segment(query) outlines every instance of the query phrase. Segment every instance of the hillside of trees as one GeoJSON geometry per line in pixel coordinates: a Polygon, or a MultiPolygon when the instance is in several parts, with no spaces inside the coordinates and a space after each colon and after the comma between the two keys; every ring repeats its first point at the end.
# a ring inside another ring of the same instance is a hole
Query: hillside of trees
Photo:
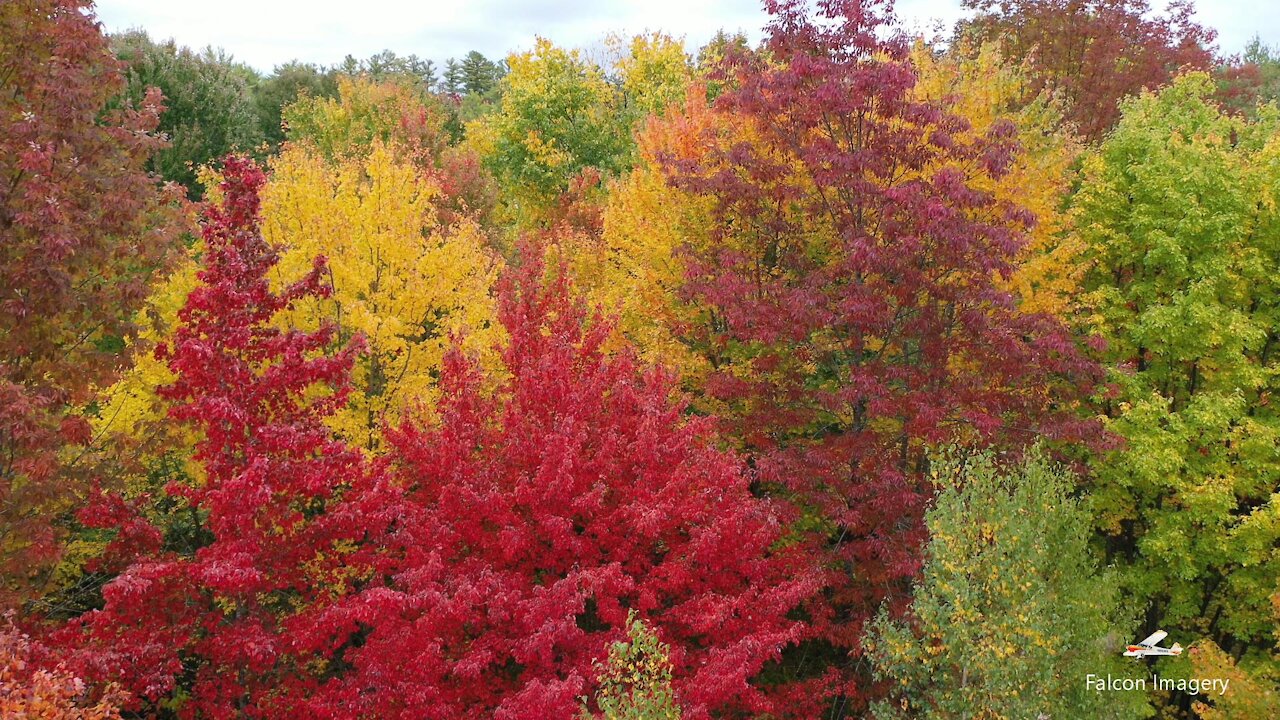
{"type": "Polygon", "coordinates": [[[743,719],[1147,718],[1220,720],[1280,718],[1280,185],[1280,47],[1256,37],[1241,55],[1225,55],[1186,1],[1155,10],[1143,0],[965,0],[966,17],[942,38],[910,35],[880,0],[771,0],[761,43],[722,31],[700,48],[661,32],[607,37],[590,53],[541,38],[499,60],[476,52],[443,61],[389,51],[324,67],[295,61],[263,74],[217,48],[191,49],[135,29],[108,35],[89,0],[2,0],[0,29],[0,718],[743,719]],[[1090,690],[1085,676],[1148,677],[1230,679],[1226,694],[1090,690]],[[1188,649],[1177,657],[1130,661],[1124,647],[1161,629],[1188,649]]]}

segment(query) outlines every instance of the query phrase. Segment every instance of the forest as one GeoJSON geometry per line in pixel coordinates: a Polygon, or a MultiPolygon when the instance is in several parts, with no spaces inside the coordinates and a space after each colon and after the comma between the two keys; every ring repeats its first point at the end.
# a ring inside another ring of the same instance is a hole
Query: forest
{"type": "Polygon", "coordinates": [[[0,717],[58,720],[331,718],[465,720],[1099,719],[1262,720],[1280,717],[1280,398],[1280,152],[1280,47],[1256,37],[1240,55],[1222,52],[1187,0],[965,0],[964,20],[931,38],[905,29],[887,0],[769,0],[761,42],[724,30],[699,48],[657,30],[572,49],[542,37],[500,59],[385,53],[328,66],[293,61],[264,74],[216,48],[192,49],[137,29],[107,33],[90,0],[0,0],[0,717]],[[1160,630],[1186,651],[1170,657],[1124,658],[1125,648],[1160,630]],[[1170,679],[1143,690],[1100,689],[1085,678],[1153,678],[1170,679]]]}

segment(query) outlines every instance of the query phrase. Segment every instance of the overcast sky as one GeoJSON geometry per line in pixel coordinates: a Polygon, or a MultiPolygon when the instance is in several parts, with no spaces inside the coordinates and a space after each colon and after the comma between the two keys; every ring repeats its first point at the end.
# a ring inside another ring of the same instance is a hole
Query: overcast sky
{"type": "MultiPolygon", "coordinates": [[[[757,0],[405,0],[98,0],[98,14],[109,32],[141,26],[157,39],[172,38],[185,45],[222,47],[236,58],[264,71],[293,58],[326,65],[336,63],[349,53],[361,59],[385,48],[442,62],[475,49],[496,60],[512,50],[530,47],[536,34],[573,48],[592,46],[608,33],[659,30],[684,37],[689,47],[696,48],[720,28],[745,31],[755,42],[766,19],[757,0]]],[[[1227,52],[1238,52],[1255,33],[1272,46],[1280,45],[1280,3],[1273,0],[1198,0],[1198,21],[1219,31],[1218,47],[1227,52]]],[[[960,0],[898,0],[898,16],[907,27],[929,30],[937,21],[949,26],[961,15],[960,0]]]]}

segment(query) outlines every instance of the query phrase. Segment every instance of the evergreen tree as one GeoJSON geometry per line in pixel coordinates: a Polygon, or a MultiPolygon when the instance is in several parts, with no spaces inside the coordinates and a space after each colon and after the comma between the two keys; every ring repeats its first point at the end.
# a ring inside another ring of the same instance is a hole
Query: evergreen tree
{"type": "Polygon", "coordinates": [[[473,50],[468,53],[461,62],[460,70],[462,86],[467,94],[485,94],[496,85],[498,80],[498,70],[496,65],[479,52],[473,50]]]}
{"type": "Polygon", "coordinates": [[[457,96],[462,94],[464,90],[464,83],[463,78],[462,65],[453,58],[449,58],[446,62],[443,77],[443,90],[448,94],[457,96]]]}

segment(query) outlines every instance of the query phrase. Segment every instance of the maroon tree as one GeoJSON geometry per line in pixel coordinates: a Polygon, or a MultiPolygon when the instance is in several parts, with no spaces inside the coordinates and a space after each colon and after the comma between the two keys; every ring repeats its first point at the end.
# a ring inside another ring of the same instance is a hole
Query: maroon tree
{"type": "Polygon", "coordinates": [[[976,15],[961,25],[963,31],[972,33],[980,40],[1000,40],[1010,59],[1031,58],[1033,70],[1032,96],[1046,87],[1062,93],[1069,102],[1067,118],[1087,140],[1097,141],[1119,121],[1119,101],[1146,88],[1156,89],[1183,69],[1212,70],[1214,63],[1212,48],[1214,33],[1193,21],[1194,7],[1188,0],[1172,1],[1166,15],[1153,15],[1147,0],[965,0],[965,6],[976,15]]]}
{"type": "Polygon", "coordinates": [[[713,367],[706,392],[727,409],[735,434],[752,457],[765,488],[781,488],[792,497],[827,549],[819,558],[832,579],[830,587],[810,608],[823,644],[787,666],[800,675],[824,671],[838,680],[836,708],[852,714],[865,691],[855,671],[862,627],[886,599],[899,608],[919,564],[925,532],[920,519],[929,494],[927,452],[932,445],[953,441],[1017,448],[1040,437],[1079,437],[1092,431],[1070,412],[1071,399],[1097,377],[1056,319],[1022,314],[994,280],[1011,269],[1031,217],[976,188],[981,174],[999,175],[1017,150],[1007,123],[972,142],[959,140],[964,121],[912,98],[914,78],[903,37],[888,35],[888,13],[876,2],[825,0],[814,18],[799,0],[773,3],[765,56],[738,56],[725,69],[730,88],[715,105],[748,128],[738,137],[709,133],[697,157],[668,157],[666,166],[675,185],[715,201],[711,242],[689,249],[685,297],[703,316],[684,337],[713,367]]]}
{"type": "Polygon", "coordinates": [[[123,78],[85,0],[7,0],[0,4],[0,207],[0,605],[29,598],[43,586],[45,573],[59,554],[57,522],[84,494],[85,484],[70,468],[71,450],[88,442],[90,431],[84,412],[96,389],[110,384],[128,361],[127,339],[134,333],[133,317],[146,298],[149,281],[163,268],[185,225],[178,191],[163,188],[143,169],[150,154],[163,145],[155,135],[160,97],[152,93],[141,110],[109,111],[109,103],[123,88],[123,78]]]}

